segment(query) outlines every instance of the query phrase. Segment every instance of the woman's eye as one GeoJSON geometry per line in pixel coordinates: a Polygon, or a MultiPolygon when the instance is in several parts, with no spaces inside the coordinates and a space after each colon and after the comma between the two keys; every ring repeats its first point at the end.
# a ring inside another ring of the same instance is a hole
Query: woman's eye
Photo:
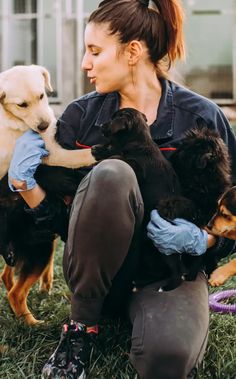
{"type": "Polygon", "coordinates": [[[19,105],[17,106],[23,108],[27,108],[28,106],[27,102],[24,102],[16,105],[19,105]]]}
{"type": "Polygon", "coordinates": [[[226,214],[222,214],[223,218],[227,219],[225,220],[230,220],[230,216],[226,214]]]}
{"type": "Polygon", "coordinates": [[[90,50],[91,54],[91,55],[95,56],[99,55],[100,51],[101,50],[92,49],[90,50]]]}

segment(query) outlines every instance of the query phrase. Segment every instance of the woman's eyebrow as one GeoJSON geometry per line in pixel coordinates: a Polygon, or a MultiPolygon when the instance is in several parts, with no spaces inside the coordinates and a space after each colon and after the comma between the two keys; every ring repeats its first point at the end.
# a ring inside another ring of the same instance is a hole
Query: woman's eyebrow
{"type": "Polygon", "coordinates": [[[101,48],[97,45],[91,44],[88,44],[87,47],[91,49],[94,48],[101,48]]]}

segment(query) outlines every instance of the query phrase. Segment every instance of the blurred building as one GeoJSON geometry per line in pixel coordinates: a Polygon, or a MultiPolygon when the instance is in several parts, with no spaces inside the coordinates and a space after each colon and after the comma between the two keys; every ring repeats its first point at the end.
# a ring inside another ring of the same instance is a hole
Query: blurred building
{"type": "Polygon", "coordinates": [[[84,49],[83,42],[83,32],[87,17],[97,6],[99,0],[0,0],[0,72],[13,66],[21,64],[26,65],[33,63],[45,66],[50,71],[54,92],[50,100],[58,114],[59,114],[71,100],[90,90],[89,84],[80,68],[80,64],[84,49]]]}
{"type": "Polygon", "coordinates": [[[236,102],[236,0],[183,0],[185,6],[186,14],[185,35],[187,48],[187,59],[185,65],[178,65],[178,71],[184,79],[185,84],[199,93],[212,99],[221,104],[231,104],[236,102]]]}
{"type": "MultiPolygon", "coordinates": [[[[0,72],[17,64],[29,64],[34,63],[42,65],[48,68],[51,74],[54,91],[51,101],[59,114],[69,101],[92,89],[80,68],[80,64],[83,53],[83,32],[87,17],[91,11],[97,7],[99,0],[0,0],[0,72]]],[[[186,11],[186,20],[185,31],[187,46],[187,58],[186,63],[178,65],[174,72],[174,77],[195,91],[212,99],[219,103],[228,105],[236,102],[236,0],[182,0],[186,11]]]]}

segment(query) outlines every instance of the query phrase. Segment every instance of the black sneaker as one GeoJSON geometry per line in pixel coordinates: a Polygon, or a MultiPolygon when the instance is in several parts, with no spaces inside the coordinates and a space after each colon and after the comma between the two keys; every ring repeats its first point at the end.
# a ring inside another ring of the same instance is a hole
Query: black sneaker
{"type": "Polygon", "coordinates": [[[58,347],[43,368],[42,373],[42,379],[86,379],[85,368],[85,364],[89,359],[93,345],[93,336],[97,334],[97,330],[88,331],[84,325],[78,323],[74,323],[70,325],[64,324],[63,329],[58,347]]]}

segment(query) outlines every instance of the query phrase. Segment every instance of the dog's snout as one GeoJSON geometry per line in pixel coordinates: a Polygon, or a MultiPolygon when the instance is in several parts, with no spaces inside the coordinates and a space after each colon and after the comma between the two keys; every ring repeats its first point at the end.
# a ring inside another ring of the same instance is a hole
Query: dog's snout
{"type": "Polygon", "coordinates": [[[111,133],[110,134],[110,129],[109,125],[110,127],[109,123],[103,123],[105,124],[101,124],[100,126],[102,134],[106,137],[109,137],[111,133]]]}
{"type": "Polygon", "coordinates": [[[106,132],[107,124],[101,124],[100,127],[102,133],[104,134],[105,130],[106,132]]]}
{"type": "Polygon", "coordinates": [[[213,220],[211,219],[206,226],[206,229],[210,231],[211,229],[212,231],[213,224],[213,220]]]}
{"type": "Polygon", "coordinates": [[[49,122],[43,121],[37,126],[37,127],[39,131],[43,131],[47,129],[49,125],[49,122]]]}
{"type": "Polygon", "coordinates": [[[209,222],[206,227],[206,229],[210,231],[212,228],[212,226],[209,222]]]}

